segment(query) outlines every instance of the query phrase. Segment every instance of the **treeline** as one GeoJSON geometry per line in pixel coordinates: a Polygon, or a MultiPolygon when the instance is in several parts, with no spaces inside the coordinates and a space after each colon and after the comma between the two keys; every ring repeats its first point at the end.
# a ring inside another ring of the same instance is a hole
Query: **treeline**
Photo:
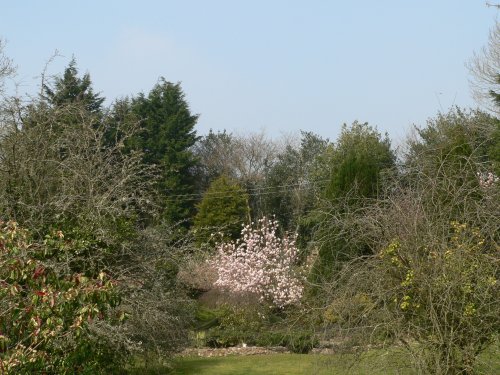
{"type": "MultiPolygon", "coordinates": [[[[0,117],[0,373],[125,373],[139,356],[147,361],[164,357],[188,345],[283,344],[298,352],[312,349],[321,331],[330,339],[343,334],[351,341],[381,345],[403,344],[410,352],[421,372],[449,374],[473,373],[478,355],[496,341],[500,326],[499,301],[500,123],[498,115],[498,80],[486,94],[497,113],[455,108],[428,121],[396,152],[388,137],[367,123],[346,124],[333,142],[308,131],[296,139],[271,140],[262,133],[240,135],[221,131],[199,136],[195,128],[199,117],[191,112],[181,86],[161,78],[148,93],[119,99],[106,108],[101,94],[94,91],[89,74],[80,75],[74,59],[60,76],[44,83],[37,97],[10,97],[2,94],[0,117]],[[231,266],[259,276],[235,287],[231,266]],[[204,339],[192,339],[202,331],[204,339]]],[[[10,60],[0,53],[0,83],[14,72],[10,60]]]]}

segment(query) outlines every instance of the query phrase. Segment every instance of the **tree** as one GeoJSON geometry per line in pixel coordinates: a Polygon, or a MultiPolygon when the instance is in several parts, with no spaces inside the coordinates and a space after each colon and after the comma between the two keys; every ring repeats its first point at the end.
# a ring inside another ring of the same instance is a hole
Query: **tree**
{"type": "Polygon", "coordinates": [[[324,157],[329,165],[327,171],[329,181],[324,191],[324,198],[320,200],[316,209],[309,216],[310,225],[315,225],[317,229],[314,234],[314,241],[320,244],[317,257],[310,276],[313,283],[319,283],[329,279],[339,270],[343,263],[362,254],[366,254],[369,250],[365,243],[361,241],[353,241],[344,236],[343,223],[331,219],[340,213],[346,214],[360,209],[367,199],[375,199],[382,193],[384,176],[395,166],[395,157],[388,136],[383,137],[372,127],[365,123],[354,122],[349,129],[345,124],[335,145],[326,149],[324,157]]]}
{"type": "Polygon", "coordinates": [[[332,200],[350,195],[355,199],[359,197],[376,197],[379,190],[383,171],[394,166],[395,156],[391,148],[390,141],[386,133],[384,139],[378,131],[365,123],[354,122],[349,129],[345,124],[330,156],[331,170],[330,182],[326,190],[326,197],[332,200]]]}
{"type": "Polygon", "coordinates": [[[218,278],[215,282],[215,286],[236,294],[254,294],[263,302],[269,303],[275,307],[282,308],[288,305],[299,303],[303,291],[302,278],[295,268],[297,260],[298,252],[295,246],[295,238],[286,236],[280,239],[277,235],[278,222],[264,217],[258,221],[257,225],[254,229],[250,224],[243,228],[240,241],[220,244],[218,248],[218,252],[212,262],[217,270],[218,278]]]}
{"type": "MultiPolygon", "coordinates": [[[[15,220],[35,233],[45,233],[55,226],[68,232],[76,230],[80,235],[91,236],[93,244],[119,246],[127,235],[127,228],[134,228],[138,213],[142,211],[153,212],[152,201],[152,186],[156,179],[154,171],[143,165],[139,153],[125,154],[122,144],[116,144],[112,147],[104,147],[105,129],[87,109],[83,102],[61,104],[57,111],[42,105],[29,103],[24,107],[17,107],[11,111],[22,115],[17,118],[11,118],[3,124],[0,146],[0,204],[2,215],[15,220]],[[25,121],[29,121],[33,126],[25,126],[25,121]]],[[[127,129],[125,138],[131,137],[134,129],[127,129]]]]}
{"type": "Polygon", "coordinates": [[[237,239],[241,230],[241,226],[249,217],[248,196],[244,190],[235,182],[223,175],[213,181],[200,202],[198,206],[198,212],[194,219],[194,229],[199,243],[207,242],[211,239],[211,235],[220,232],[224,234],[224,239],[233,240],[237,239]]]}
{"type": "Polygon", "coordinates": [[[91,113],[96,114],[101,111],[104,98],[100,97],[98,93],[94,93],[89,73],[85,73],[82,78],[78,77],[78,70],[74,56],[65,70],[62,77],[56,77],[52,85],[43,84],[43,97],[51,106],[55,107],[77,102],[81,103],[83,107],[91,113]]]}
{"type": "MultiPolygon", "coordinates": [[[[43,98],[15,98],[0,102],[0,204],[1,220],[15,220],[30,230],[30,238],[21,240],[10,249],[0,245],[1,280],[12,284],[0,293],[0,335],[4,335],[9,324],[22,341],[13,356],[9,343],[5,352],[5,337],[0,337],[0,360],[11,359],[8,366],[27,360],[29,366],[41,365],[38,369],[56,373],[99,372],[96,361],[112,368],[114,355],[131,359],[131,353],[155,353],[163,358],[186,342],[187,323],[190,318],[189,301],[175,283],[180,254],[187,252],[176,232],[175,239],[170,226],[155,226],[142,218],[159,217],[159,210],[154,197],[159,175],[156,166],[144,164],[141,150],[130,146],[138,138],[139,122],[126,103],[114,113],[115,117],[89,111],[86,101],[76,100],[53,105],[43,98]],[[113,307],[100,278],[102,270],[113,282],[113,307]],[[103,302],[112,317],[128,317],[119,324],[114,320],[101,319],[98,302],[103,302]],[[32,336],[40,322],[50,335],[39,338],[32,336]],[[55,249],[44,242],[53,240],[55,232],[58,241],[55,249]],[[36,277],[40,265],[48,271],[44,276],[36,277]],[[20,285],[22,290],[15,295],[9,290],[20,285]],[[65,370],[56,364],[74,366],[65,370]],[[64,313],[62,330],[59,320],[64,313]],[[78,302],[71,298],[78,292],[78,302]],[[78,327],[80,317],[82,330],[78,327]]],[[[113,371],[124,372],[114,366],[113,371]]],[[[34,372],[13,370],[9,372],[34,372]]]]}
{"type": "Polygon", "coordinates": [[[140,121],[137,115],[132,110],[131,99],[127,97],[117,99],[106,112],[106,114],[103,118],[102,125],[105,130],[104,142],[106,147],[115,147],[120,144],[125,148],[125,152],[131,153],[129,152],[140,150],[137,144],[138,139],[137,134],[140,129],[138,125],[140,121]],[[129,135],[133,132],[133,136],[129,135]]]}
{"type": "Polygon", "coordinates": [[[320,183],[324,181],[318,181],[316,170],[318,166],[318,158],[326,149],[328,141],[310,132],[302,132],[301,144],[298,148],[291,145],[286,146],[285,150],[279,153],[275,161],[266,174],[265,188],[266,195],[263,196],[265,213],[269,215],[274,214],[285,230],[292,230],[298,227],[302,219],[314,206],[320,183]]]}
{"type": "MultiPolygon", "coordinates": [[[[349,249],[362,246],[366,249],[361,256],[340,264],[330,282],[323,284],[327,302],[324,317],[332,332],[344,332],[348,335],[358,332],[360,339],[372,342],[394,344],[393,339],[407,349],[417,371],[426,374],[472,374],[476,372],[480,353],[492,344],[500,331],[498,273],[500,260],[498,250],[499,237],[500,187],[497,179],[489,177],[485,180],[480,172],[492,169],[491,150],[495,145],[492,136],[498,126],[498,120],[482,112],[476,111],[465,112],[457,109],[429,120],[426,127],[419,129],[417,138],[408,139],[408,153],[397,174],[392,174],[376,199],[365,197],[352,209],[330,211],[328,219],[331,227],[336,229],[336,238],[341,238],[349,249]]],[[[346,197],[343,207],[349,207],[349,201],[346,197]]]]}
{"type": "Polygon", "coordinates": [[[488,45],[482,49],[480,53],[474,55],[473,59],[469,62],[468,66],[473,78],[471,82],[471,86],[474,96],[478,102],[484,104],[486,108],[491,110],[498,115],[500,112],[500,24],[497,20],[489,35],[488,45]]]}
{"type": "Polygon", "coordinates": [[[197,172],[202,183],[206,184],[208,180],[215,178],[221,174],[223,174],[236,180],[249,194],[252,217],[261,217],[265,212],[265,194],[263,194],[265,187],[266,174],[275,161],[278,153],[278,145],[263,132],[240,135],[229,134],[225,132],[216,133],[210,132],[206,137],[202,138],[195,148],[195,153],[201,159],[197,172]]]}
{"type": "Polygon", "coordinates": [[[198,163],[191,150],[197,139],[194,127],[199,116],[191,114],[187,101],[179,83],[173,84],[162,78],[147,95],[141,94],[132,100],[132,111],[141,121],[142,131],[130,142],[130,148],[140,150],[143,154],[143,160],[145,164],[159,167],[161,176],[156,190],[163,201],[163,216],[169,223],[177,223],[182,222],[185,227],[189,226],[194,210],[195,200],[185,198],[196,191],[193,170],[198,163]]]}
{"type": "MultiPolygon", "coordinates": [[[[458,177],[457,171],[464,170],[464,164],[469,163],[472,158],[479,169],[473,173],[459,177],[477,183],[477,173],[482,174],[491,172],[498,176],[500,172],[500,155],[498,151],[500,147],[500,120],[484,112],[478,110],[472,111],[466,111],[456,108],[445,114],[438,114],[434,119],[430,119],[425,127],[417,130],[417,137],[408,140],[408,150],[405,156],[405,164],[408,171],[414,168],[425,169],[427,173],[435,175],[439,177],[454,176],[458,177]]],[[[442,198],[450,191],[450,186],[441,186],[442,198]]]]}
{"type": "MultiPolygon", "coordinates": [[[[360,332],[360,338],[372,343],[385,341],[390,345],[394,345],[393,339],[407,350],[418,373],[452,375],[476,373],[480,354],[494,342],[500,330],[500,298],[498,284],[500,259],[498,250],[499,238],[500,191],[498,181],[485,185],[478,183],[477,171],[483,166],[477,156],[481,151],[472,149],[469,156],[460,156],[464,161],[445,173],[431,173],[426,162],[435,163],[424,158],[393,180],[386,194],[367,201],[354,212],[332,213],[330,220],[338,223],[347,242],[367,244],[369,251],[362,257],[343,265],[332,282],[324,285],[329,297],[327,323],[333,331],[360,332]],[[446,199],[442,199],[443,186],[447,186],[446,199]],[[474,180],[462,176],[474,176],[474,180]]],[[[447,168],[446,159],[442,159],[442,164],[436,167],[435,172],[447,168]]],[[[440,155],[440,149],[431,148],[427,151],[440,155]]]]}
{"type": "Polygon", "coordinates": [[[5,45],[4,41],[0,38],[0,95],[3,94],[4,86],[4,79],[14,74],[15,70],[11,60],[5,55],[3,50],[5,45]]]}
{"type": "Polygon", "coordinates": [[[200,138],[193,148],[193,152],[199,161],[198,167],[196,172],[200,191],[205,191],[213,180],[223,175],[236,179],[237,175],[236,171],[234,167],[234,162],[237,156],[237,149],[234,135],[225,131],[214,133],[211,128],[208,134],[200,138]]]}

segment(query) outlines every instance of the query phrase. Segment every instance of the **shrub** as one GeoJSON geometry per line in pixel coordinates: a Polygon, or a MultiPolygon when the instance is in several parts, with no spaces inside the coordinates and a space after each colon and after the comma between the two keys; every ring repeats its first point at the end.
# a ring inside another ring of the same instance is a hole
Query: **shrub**
{"type": "Polygon", "coordinates": [[[301,354],[306,354],[310,352],[314,347],[318,345],[318,340],[312,332],[306,331],[298,331],[296,332],[291,332],[284,336],[284,341],[285,345],[288,349],[294,353],[301,354]]]}
{"type": "Polygon", "coordinates": [[[380,339],[381,335],[392,343],[395,339],[408,350],[418,372],[433,374],[472,374],[477,372],[479,355],[493,342],[500,331],[499,261],[499,184],[494,181],[486,186],[478,181],[477,173],[484,165],[479,159],[480,150],[473,148],[469,155],[456,156],[460,161],[452,166],[456,169],[446,167],[452,160],[452,154],[436,167],[439,173],[429,173],[435,160],[421,161],[391,185],[386,196],[370,202],[355,212],[331,215],[346,237],[354,242],[363,240],[373,253],[343,264],[332,283],[324,288],[332,295],[323,317],[328,319],[328,325],[338,331],[339,326],[349,333],[362,331],[365,344],[380,339]],[[351,308],[344,308],[351,301],[351,308]]]}
{"type": "Polygon", "coordinates": [[[232,240],[236,240],[241,230],[241,224],[247,220],[249,215],[248,200],[248,196],[244,189],[235,182],[225,176],[220,176],[211,183],[202,200],[197,207],[198,212],[194,219],[194,228],[196,237],[199,244],[213,241],[211,234],[215,231],[219,231],[223,234],[225,239],[232,240]]]}
{"type": "Polygon", "coordinates": [[[27,232],[12,221],[7,223],[0,222],[0,278],[2,286],[0,290],[0,367],[3,373],[24,373],[44,371],[51,373],[99,373],[116,364],[117,357],[106,349],[106,345],[90,334],[92,323],[111,319],[110,309],[120,303],[113,282],[103,271],[94,278],[81,273],[68,273],[64,264],[50,262],[51,257],[68,257],[79,246],[71,241],[65,240],[62,231],[53,231],[42,243],[31,242],[27,232]]]}
{"type": "Polygon", "coordinates": [[[185,256],[177,274],[177,281],[182,285],[189,289],[195,296],[212,289],[215,281],[217,277],[217,273],[214,265],[207,261],[207,256],[199,252],[185,256]]]}
{"type": "Polygon", "coordinates": [[[282,327],[268,327],[268,330],[260,332],[256,337],[255,341],[256,345],[269,347],[270,346],[280,346],[285,347],[293,353],[302,354],[306,354],[319,344],[319,341],[313,332],[311,331],[300,329],[295,331],[282,327]]]}
{"type": "Polygon", "coordinates": [[[419,366],[430,372],[445,373],[473,373],[477,355],[486,348],[500,328],[500,321],[498,315],[500,308],[498,288],[498,259],[495,255],[498,249],[483,237],[479,229],[453,220],[448,240],[441,246],[433,245],[411,250],[407,248],[408,244],[395,240],[380,252],[379,272],[387,274],[381,281],[393,287],[386,292],[386,299],[392,301],[388,308],[392,317],[403,322],[414,329],[406,334],[418,343],[418,347],[412,347],[413,351],[418,352],[420,359],[419,366]]]}
{"type": "Polygon", "coordinates": [[[217,269],[218,277],[214,285],[235,294],[255,294],[259,299],[279,308],[299,303],[303,291],[302,278],[299,272],[295,268],[298,256],[298,252],[295,243],[295,238],[286,236],[282,239],[277,236],[278,222],[264,218],[260,219],[256,228],[249,225],[243,228],[241,233],[242,239],[236,242],[225,243],[218,245],[218,252],[212,262],[217,269]]]}
{"type": "Polygon", "coordinates": [[[256,345],[266,347],[281,346],[285,347],[287,344],[287,337],[286,333],[281,330],[271,329],[270,330],[266,330],[259,333],[259,334],[256,338],[256,345]]]}
{"type": "Polygon", "coordinates": [[[266,330],[267,322],[267,318],[265,314],[259,306],[236,306],[224,305],[213,311],[215,316],[206,326],[212,322],[217,325],[210,328],[206,331],[206,345],[210,347],[229,347],[244,343],[250,345],[254,345],[258,342],[259,333],[266,330]]]}

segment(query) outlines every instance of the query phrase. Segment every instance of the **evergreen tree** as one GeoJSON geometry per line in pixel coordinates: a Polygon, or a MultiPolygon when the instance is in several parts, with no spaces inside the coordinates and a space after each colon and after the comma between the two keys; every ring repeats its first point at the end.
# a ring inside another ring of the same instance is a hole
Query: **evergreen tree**
{"type": "Polygon", "coordinates": [[[236,240],[240,233],[242,223],[248,220],[249,213],[248,204],[248,196],[241,186],[226,176],[222,175],[211,183],[210,187],[205,193],[202,200],[198,206],[198,212],[194,219],[194,228],[196,232],[196,236],[199,243],[210,241],[211,235],[220,231],[224,234],[225,239],[236,240]]]}
{"type": "Polygon", "coordinates": [[[348,222],[349,215],[356,210],[362,209],[367,199],[376,198],[382,189],[382,176],[384,172],[390,170],[395,164],[395,156],[392,150],[388,136],[382,137],[380,133],[366,123],[354,122],[350,128],[344,125],[341,133],[334,147],[326,150],[326,158],[330,164],[329,170],[330,178],[320,205],[309,217],[312,224],[318,227],[315,237],[320,244],[318,256],[310,276],[313,283],[319,283],[330,279],[344,262],[361,255],[366,255],[369,251],[367,244],[361,241],[356,243],[345,236],[344,224],[348,222]],[[342,221],[331,221],[332,213],[346,218],[342,221]]]}
{"type": "Polygon", "coordinates": [[[478,110],[472,111],[466,111],[456,108],[445,114],[439,114],[434,118],[429,120],[426,126],[417,130],[418,137],[409,142],[405,165],[408,177],[413,177],[415,171],[435,176],[437,182],[443,182],[435,190],[442,192],[435,198],[440,200],[443,205],[453,192],[448,182],[451,175],[456,181],[456,186],[464,186],[468,183],[473,186],[479,184],[478,175],[493,173],[496,179],[500,174],[500,119],[478,110]],[[470,169],[471,160],[482,167],[478,170],[470,169]]]}
{"type": "Polygon", "coordinates": [[[140,149],[144,154],[143,159],[146,164],[160,167],[161,178],[157,188],[163,205],[163,217],[170,223],[178,223],[182,222],[184,227],[188,227],[194,211],[195,201],[189,195],[195,193],[195,183],[193,175],[194,168],[197,164],[197,160],[193,154],[192,147],[197,139],[194,127],[199,116],[191,114],[187,101],[179,83],[173,84],[161,78],[146,97],[143,93],[131,101],[132,111],[141,121],[141,133],[131,142],[129,147],[140,149]]]}
{"type": "MultiPolygon", "coordinates": [[[[116,99],[114,102],[106,113],[106,115],[103,120],[103,124],[105,128],[105,142],[106,146],[113,146],[124,141],[124,132],[138,133],[140,121],[138,117],[132,110],[132,100],[128,97],[116,99]]],[[[130,152],[132,150],[139,150],[140,148],[137,144],[138,138],[134,136],[126,140],[126,151],[130,152]]]]}
{"type": "MultiPolygon", "coordinates": [[[[500,107],[500,91],[496,91],[490,88],[489,93],[492,99],[496,106],[496,107],[500,107]]],[[[497,74],[495,80],[498,86],[499,84],[500,86],[500,74],[497,74]]]]}
{"type": "Polygon", "coordinates": [[[81,79],[78,75],[78,71],[75,58],[72,58],[62,77],[56,77],[52,86],[44,84],[42,97],[52,106],[56,107],[77,102],[83,104],[84,108],[91,113],[100,113],[104,98],[101,97],[93,91],[92,84],[89,73],[85,73],[81,79]]]}
{"type": "Polygon", "coordinates": [[[341,134],[331,155],[331,170],[330,183],[326,190],[326,197],[332,200],[342,198],[349,194],[355,199],[358,197],[376,197],[380,186],[380,179],[382,171],[393,166],[395,162],[395,156],[391,148],[389,139],[387,133],[383,139],[380,133],[366,123],[362,123],[354,122],[350,128],[344,125],[341,134]]]}

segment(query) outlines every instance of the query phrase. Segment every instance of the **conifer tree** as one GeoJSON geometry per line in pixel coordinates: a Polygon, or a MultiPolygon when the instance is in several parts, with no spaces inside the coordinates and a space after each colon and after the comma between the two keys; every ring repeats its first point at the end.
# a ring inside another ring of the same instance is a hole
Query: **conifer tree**
{"type": "Polygon", "coordinates": [[[383,137],[377,130],[366,123],[354,122],[351,127],[344,126],[335,146],[326,150],[330,177],[324,193],[324,198],[317,210],[310,215],[310,220],[316,223],[318,229],[315,234],[315,239],[321,243],[318,255],[310,276],[311,280],[316,283],[330,279],[343,263],[358,256],[367,254],[370,250],[364,242],[356,243],[345,237],[341,223],[330,220],[332,213],[347,216],[351,212],[361,209],[367,200],[377,198],[382,190],[383,173],[395,166],[395,156],[390,144],[388,136],[383,137]]]}
{"type": "Polygon", "coordinates": [[[98,93],[94,93],[89,73],[85,73],[81,79],[78,75],[78,70],[74,56],[65,70],[62,77],[56,77],[54,81],[53,85],[44,84],[42,97],[52,106],[56,107],[77,102],[83,105],[85,109],[94,114],[100,112],[104,99],[98,93]]]}
{"type": "Polygon", "coordinates": [[[163,218],[170,223],[183,223],[183,227],[188,227],[194,211],[195,201],[191,195],[195,192],[195,184],[193,171],[197,161],[191,150],[197,139],[195,128],[199,116],[191,114],[187,101],[179,83],[175,84],[161,78],[147,96],[140,94],[137,98],[133,99],[131,104],[133,112],[141,122],[141,131],[131,144],[131,148],[138,148],[144,153],[143,160],[147,165],[155,165],[159,167],[161,176],[157,189],[163,206],[163,218]]]}
{"type": "Polygon", "coordinates": [[[332,199],[342,198],[348,194],[352,195],[355,200],[358,197],[376,197],[380,184],[381,172],[395,165],[395,156],[391,148],[390,141],[387,135],[384,137],[373,128],[366,123],[354,122],[349,129],[345,124],[331,155],[331,169],[330,182],[326,192],[327,198],[332,199]]]}
{"type": "Polygon", "coordinates": [[[205,193],[202,200],[198,206],[198,212],[194,220],[194,228],[196,231],[196,236],[199,243],[208,242],[213,233],[222,232],[225,238],[231,240],[236,240],[240,233],[242,224],[247,221],[249,213],[248,206],[248,196],[242,187],[226,176],[222,175],[211,183],[210,187],[205,193]]]}

